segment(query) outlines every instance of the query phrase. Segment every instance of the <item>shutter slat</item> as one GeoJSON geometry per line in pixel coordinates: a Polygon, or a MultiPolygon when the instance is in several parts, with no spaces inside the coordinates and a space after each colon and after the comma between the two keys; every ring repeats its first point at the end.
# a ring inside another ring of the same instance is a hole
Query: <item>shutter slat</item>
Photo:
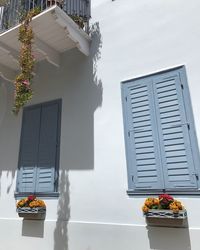
{"type": "Polygon", "coordinates": [[[167,91],[159,92],[158,90],[158,96],[162,101],[162,98],[173,96],[177,95],[176,94],[176,89],[175,88],[170,90],[169,89],[167,96],[165,92],[167,91]]]}
{"type": "Polygon", "coordinates": [[[174,157],[178,155],[181,156],[185,156],[186,154],[185,149],[183,150],[179,150],[169,151],[165,151],[166,153],[166,157],[174,157]]]}
{"type": "Polygon", "coordinates": [[[160,93],[164,91],[168,91],[173,90],[175,89],[174,82],[173,80],[167,80],[165,81],[157,82],[157,85],[158,93],[160,93]]]}
{"type": "Polygon", "coordinates": [[[177,100],[173,100],[173,102],[171,99],[171,101],[159,103],[159,106],[161,109],[166,108],[177,105],[178,107],[178,101],[177,100]]]}

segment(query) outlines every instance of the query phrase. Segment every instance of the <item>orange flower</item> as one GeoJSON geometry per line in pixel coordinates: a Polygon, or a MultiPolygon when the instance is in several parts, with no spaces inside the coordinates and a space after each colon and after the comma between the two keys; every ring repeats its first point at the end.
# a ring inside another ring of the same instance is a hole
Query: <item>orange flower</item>
{"type": "Polygon", "coordinates": [[[159,205],[159,199],[158,198],[154,198],[153,203],[155,205],[159,205]]]}
{"type": "Polygon", "coordinates": [[[154,204],[153,203],[154,198],[148,198],[145,200],[145,204],[144,202],[145,206],[147,206],[148,208],[152,208],[150,207],[154,204]]]}
{"type": "Polygon", "coordinates": [[[35,199],[30,199],[30,195],[29,198],[25,198],[20,200],[21,201],[16,202],[18,203],[16,204],[17,208],[22,207],[28,207],[32,208],[37,207],[46,207],[46,206],[43,200],[40,200],[36,199],[35,195],[33,198],[35,199]]]}
{"type": "Polygon", "coordinates": [[[21,207],[25,206],[26,202],[27,204],[27,199],[26,198],[24,199],[20,199],[22,200],[18,201],[16,206],[18,207],[16,208],[21,207]]]}
{"type": "Polygon", "coordinates": [[[174,213],[178,213],[179,211],[179,207],[177,206],[175,202],[173,202],[169,205],[170,211],[171,209],[174,213]]]}
{"type": "Polygon", "coordinates": [[[183,206],[180,201],[176,200],[174,202],[179,209],[182,210],[183,208],[183,206]]]}
{"type": "Polygon", "coordinates": [[[148,207],[144,205],[142,208],[142,210],[145,214],[146,213],[150,210],[149,209],[148,207]]]}

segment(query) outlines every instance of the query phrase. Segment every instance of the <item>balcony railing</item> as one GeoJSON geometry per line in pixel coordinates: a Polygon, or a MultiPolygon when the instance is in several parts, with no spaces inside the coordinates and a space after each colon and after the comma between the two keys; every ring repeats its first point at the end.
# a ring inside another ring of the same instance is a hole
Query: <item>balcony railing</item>
{"type": "MultiPolygon", "coordinates": [[[[88,24],[90,16],[90,0],[2,0],[2,5],[0,8],[0,32],[3,32],[10,28],[11,28],[19,23],[22,17],[30,10],[37,7],[41,10],[41,12],[54,5],[58,5],[64,12],[70,16],[79,17],[84,21],[85,29],[86,32],[88,32],[88,24]]],[[[1,5],[1,0],[0,3],[1,5]]]]}

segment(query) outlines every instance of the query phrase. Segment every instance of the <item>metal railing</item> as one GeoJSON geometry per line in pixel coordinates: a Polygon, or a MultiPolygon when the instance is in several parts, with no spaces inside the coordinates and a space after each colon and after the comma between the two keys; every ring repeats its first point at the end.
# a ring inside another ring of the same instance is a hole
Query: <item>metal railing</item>
{"type": "MultiPolygon", "coordinates": [[[[2,32],[18,24],[23,16],[29,11],[34,8],[39,8],[41,12],[52,6],[56,4],[57,5],[66,13],[71,16],[80,17],[84,21],[85,27],[85,31],[88,31],[88,25],[90,17],[90,0],[4,0],[2,1],[3,3],[1,7],[0,5],[0,32],[2,32]]],[[[1,5],[1,0],[0,3],[1,5]]]]}

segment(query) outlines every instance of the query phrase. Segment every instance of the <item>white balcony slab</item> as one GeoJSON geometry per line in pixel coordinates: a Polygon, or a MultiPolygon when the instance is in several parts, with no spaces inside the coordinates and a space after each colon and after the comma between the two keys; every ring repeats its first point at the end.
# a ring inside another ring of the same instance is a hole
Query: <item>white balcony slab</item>
{"type": "MultiPolygon", "coordinates": [[[[81,51],[84,55],[89,56],[90,36],[83,30],[61,9],[58,6],[54,5],[33,18],[31,25],[32,25],[34,33],[33,53],[37,62],[46,59],[50,63],[58,67],[60,62],[60,56],[63,52],[71,49],[76,48],[81,51]]],[[[0,74],[5,80],[13,81],[15,76],[19,69],[18,59],[21,45],[18,39],[18,33],[20,25],[18,25],[0,34],[0,74]]]]}

